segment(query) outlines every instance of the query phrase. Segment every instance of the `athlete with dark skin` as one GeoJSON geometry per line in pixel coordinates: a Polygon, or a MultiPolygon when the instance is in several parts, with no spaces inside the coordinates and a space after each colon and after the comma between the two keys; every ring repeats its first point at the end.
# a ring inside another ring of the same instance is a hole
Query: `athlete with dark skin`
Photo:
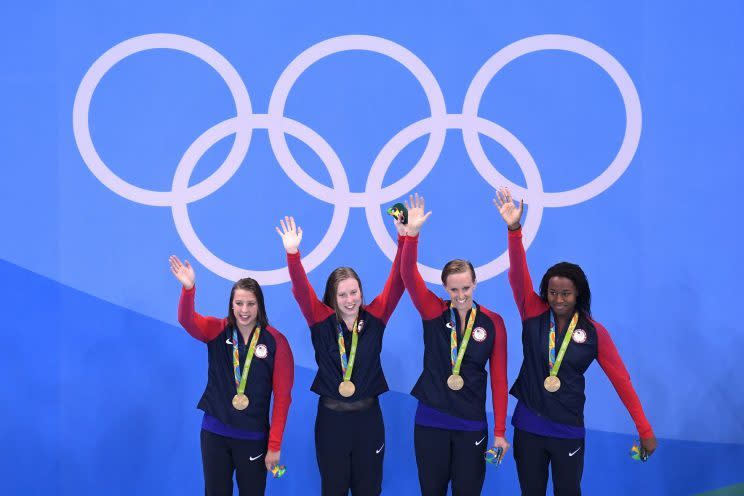
{"type": "MultiPolygon", "coordinates": [[[[576,309],[578,290],[571,279],[556,276],[549,279],[547,295],[547,301],[556,319],[557,328],[566,328],[576,309]]],[[[493,202],[509,229],[513,231],[520,228],[520,223],[523,212],[524,200],[521,200],[517,207],[508,188],[500,188],[497,192],[493,202]]],[[[649,456],[657,449],[657,439],[653,436],[648,438],[641,438],[641,445],[649,456]]]]}
{"type": "Polygon", "coordinates": [[[584,372],[593,361],[597,361],[609,379],[636,424],[642,448],[647,456],[655,451],[657,442],[626,369],[608,331],[591,316],[591,291],[585,273],[578,265],[563,261],[549,268],[541,280],[539,294],[533,288],[522,240],[521,221],[525,202],[514,203],[508,188],[500,188],[493,201],[508,228],[509,280],[522,321],[523,364],[510,392],[518,401],[512,419],[514,430],[514,454],[522,496],[545,496],[550,468],[555,494],[559,496],[581,494],[581,481],[584,465],[584,446],[586,433],[583,421],[585,390],[584,372]],[[562,341],[561,350],[556,360],[555,350],[562,341]],[[572,341],[578,344],[568,348],[572,341]],[[549,348],[546,355],[545,342],[549,348]]]}

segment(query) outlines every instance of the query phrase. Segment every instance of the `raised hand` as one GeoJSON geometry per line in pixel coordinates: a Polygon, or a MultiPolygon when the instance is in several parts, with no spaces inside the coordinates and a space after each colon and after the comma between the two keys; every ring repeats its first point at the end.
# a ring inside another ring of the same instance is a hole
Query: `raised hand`
{"type": "Polygon", "coordinates": [[[285,218],[280,220],[281,229],[276,227],[277,232],[281,238],[285,249],[288,254],[293,254],[297,253],[302,237],[302,229],[296,226],[294,218],[290,216],[285,216],[285,218]]]}
{"type": "Polygon", "coordinates": [[[406,202],[406,207],[408,210],[408,222],[406,226],[405,225],[408,236],[415,236],[419,234],[421,228],[432,212],[425,213],[424,202],[424,198],[416,193],[414,195],[410,195],[410,205],[406,202]]]}
{"type": "Polygon", "coordinates": [[[169,258],[170,270],[187,291],[194,287],[195,280],[195,271],[187,259],[183,264],[175,255],[171,255],[169,258]]]}
{"type": "Polygon", "coordinates": [[[510,229],[515,229],[519,226],[523,211],[523,199],[520,203],[518,207],[515,204],[508,188],[503,187],[496,190],[496,197],[493,201],[494,205],[498,208],[500,214],[510,229]]]}

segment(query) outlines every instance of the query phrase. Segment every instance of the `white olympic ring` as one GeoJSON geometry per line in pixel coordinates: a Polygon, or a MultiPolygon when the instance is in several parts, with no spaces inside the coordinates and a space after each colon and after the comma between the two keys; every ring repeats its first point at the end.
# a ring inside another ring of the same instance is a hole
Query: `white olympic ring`
{"type": "MultiPolygon", "coordinates": [[[[404,196],[418,185],[433,168],[443,148],[447,129],[461,129],[467,152],[479,174],[494,188],[507,184],[516,197],[523,197],[530,207],[523,229],[525,248],[535,239],[544,207],[569,206],[588,200],[610,187],[627,169],[637,149],[641,130],[641,105],[636,88],[622,65],[605,50],[585,40],[565,35],[542,35],[522,39],[498,51],[479,70],[467,90],[461,114],[448,114],[440,87],[430,70],[418,57],[400,45],[380,37],[357,35],[340,36],[320,42],[304,51],[289,64],[279,78],[271,96],[267,114],[253,114],[247,89],[233,66],[217,51],[195,39],[173,34],[150,34],[129,39],[111,48],[95,61],[80,82],[73,108],[73,131],[78,148],[86,165],[101,182],[118,195],[140,204],[171,207],[177,230],[186,247],[199,262],[217,275],[232,281],[245,277],[254,277],[267,286],[289,281],[287,268],[261,271],[242,269],[220,259],[204,246],[194,230],[188,214],[188,204],[206,197],[224,185],[239,168],[246,156],[253,129],[267,129],[272,149],[281,168],[299,187],[312,196],[335,206],[329,229],[320,242],[302,261],[308,272],[320,265],[336,247],[343,234],[351,207],[363,207],[375,242],[391,261],[397,248],[385,228],[380,205],[404,196]],[[155,191],[139,188],[119,178],[104,164],[92,143],[88,118],[93,92],[109,69],[130,55],[150,49],[172,49],[194,55],[214,68],[227,84],[236,104],[236,115],[208,129],[189,146],[178,164],[170,191],[155,191]],[[500,69],[518,57],[541,50],[561,50],[575,53],[591,60],[607,72],[620,91],[626,111],[626,129],[620,149],[611,163],[597,178],[578,188],[562,192],[545,192],[537,166],[525,146],[506,129],[477,115],[480,102],[488,84],[500,69]],[[431,115],[402,129],[381,149],[370,169],[364,192],[351,192],[344,167],[332,147],[318,134],[303,124],[283,115],[290,90],[304,71],[324,57],[348,50],[375,52],[390,57],[405,67],[420,82],[429,103],[431,115]],[[480,143],[479,133],[490,137],[512,154],[524,174],[527,189],[516,185],[500,174],[488,159],[480,143]],[[333,189],[321,184],[305,172],[292,156],[286,141],[287,133],[308,145],[321,159],[330,174],[333,189]],[[429,140],[421,158],[405,176],[389,186],[381,187],[385,174],[397,155],[413,141],[428,134],[429,140]],[[212,145],[233,134],[236,138],[224,162],[202,182],[189,186],[191,175],[199,160],[212,145]]],[[[483,282],[508,268],[507,252],[476,269],[478,279],[483,282]]],[[[419,263],[422,276],[427,282],[439,282],[439,270],[419,263]]]]}

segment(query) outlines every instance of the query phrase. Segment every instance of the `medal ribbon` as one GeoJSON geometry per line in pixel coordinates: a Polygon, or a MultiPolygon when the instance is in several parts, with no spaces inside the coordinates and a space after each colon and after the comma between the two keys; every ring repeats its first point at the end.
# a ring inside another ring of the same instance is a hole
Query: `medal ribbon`
{"type": "Polygon", "coordinates": [[[478,311],[474,303],[467,323],[464,334],[459,350],[457,346],[457,326],[455,312],[453,305],[450,303],[450,319],[451,331],[450,335],[451,341],[451,355],[452,375],[459,375],[460,366],[466,350],[471,334],[477,312],[478,311]]]}
{"type": "Polygon", "coordinates": [[[555,340],[556,326],[554,317],[551,310],[548,350],[549,358],[550,376],[556,376],[560,367],[574,330],[578,322],[578,312],[575,312],[571,320],[563,340],[562,345],[558,353],[558,357],[556,359],[555,350],[555,340]]]}
{"type": "Polygon", "coordinates": [[[358,317],[354,322],[352,330],[352,341],[351,348],[348,360],[347,359],[342,326],[340,322],[337,324],[338,328],[338,341],[341,365],[344,381],[348,381],[350,380],[355,360],[358,341],[358,333],[357,329],[358,325],[358,317]]]}
{"type": "Polygon", "coordinates": [[[243,394],[245,390],[247,376],[254,354],[259,335],[261,331],[260,326],[256,326],[250,344],[247,354],[242,373],[241,374],[239,359],[239,346],[237,329],[233,328],[233,361],[235,382],[237,387],[237,394],[243,394]]]}

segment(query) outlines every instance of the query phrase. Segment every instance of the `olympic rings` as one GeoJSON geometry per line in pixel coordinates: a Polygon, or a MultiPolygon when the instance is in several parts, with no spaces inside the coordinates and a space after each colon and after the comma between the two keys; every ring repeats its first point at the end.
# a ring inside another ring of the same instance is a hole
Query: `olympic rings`
{"type": "MultiPolygon", "coordinates": [[[[391,261],[394,257],[396,248],[385,227],[379,206],[402,197],[415,188],[431,171],[442,151],[447,129],[461,129],[467,152],[479,174],[494,188],[505,185],[511,188],[515,197],[524,197],[530,208],[523,228],[525,248],[535,239],[544,208],[573,205],[588,200],[610,187],[626,170],[636,152],[641,132],[641,107],[637,91],[630,77],[620,63],[605,50],[583,39],[561,35],[545,35],[529,37],[511,44],[494,54],[479,70],[467,90],[461,114],[447,114],[444,97],[435,77],[421,60],[405,48],[385,38],[361,35],[340,36],[317,43],[297,56],[281,74],[271,95],[267,114],[253,114],[247,89],[234,67],[217,51],[197,40],[175,34],[151,34],[131,38],[112,47],[94,62],[80,82],[73,108],[73,133],[83,160],[94,175],[113,192],[136,203],[171,207],[176,228],[186,247],[197,260],[214,273],[231,281],[248,276],[268,286],[289,281],[287,268],[259,271],[236,267],[215,256],[201,241],[194,230],[188,215],[188,205],[215,192],[231,178],[245,159],[254,129],[267,129],[272,149],[281,167],[290,179],[311,196],[333,205],[334,210],[329,229],[318,245],[303,260],[308,272],[322,263],[336,247],[342,237],[351,207],[363,207],[373,236],[377,244],[391,261]],[[537,165],[525,146],[506,129],[477,115],[480,102],[488,84],[500,69],[518,57],[541,50],[561,50],[575,53],[591,60],[608,73],[620,91],[626,111],[626,126],[624,138],[616,157],[599,176],[585,185],[569,191],[545,193],[537,165]],[[170,191],[153,191],[137,187],[116,176],[101,159],[92,143],[88,116],[93,93],[108,70],[128,56],[150,49],[172,49],[190,54],[209,64],[225,81],[235,102],[236,115],[208,129],[189,146],[178,164],[170,191]],[[290,91],[302,73],[318,61],[333,54],[349,50],[379,53],[399,62],[418,80],[428,100],[431,115],[402,129],[385,144],[371,165],[364,192],[351,192],[343,164],[331,146],[312,129],[284,115],[285,105],[290,91]],[[523,188],[506,179],[489,161],[479,141],[479,134],[484,134],[502,145],[514,158],[525,176],[527,187],[523,188]],[[333,188],[322,185],[304,171],[291,154],[286,139],[287,133],[308,145],[319,157],[329,172],[333,188]],[[384,176],[396,156],[413,141],[428,134],[429,140],[420,159],[404,177],[383,188],[384,176]],[[189,187],[189,181],[199,159],[216,143],[233,134],[236,138],[224,162],[202,182],[189,187]]],[[[507,253],[475,269],[480,282],[496,276],[508,267],[507,253]]],[[[440,270],[420,264],[422,276],[428,282],[438,282],[440,270]]]]}

